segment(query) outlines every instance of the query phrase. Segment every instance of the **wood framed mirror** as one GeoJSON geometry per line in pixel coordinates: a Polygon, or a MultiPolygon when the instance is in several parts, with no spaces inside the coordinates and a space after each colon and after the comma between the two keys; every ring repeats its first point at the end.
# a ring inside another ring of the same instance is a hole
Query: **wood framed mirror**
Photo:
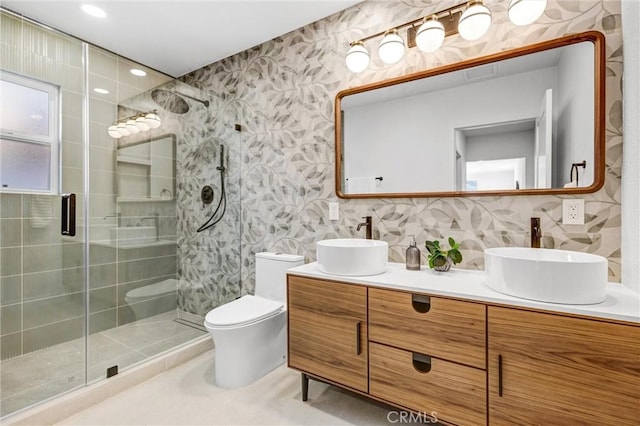
{"type": "Polygon", "coordinates": [[[335,190],[339,198],[378,198],[558,194],[575,194],[596,192],[604,183],[605,157],[605,37],[598,31],[589,31],[362,86],[340,91],[335,98],[335,190]]]}

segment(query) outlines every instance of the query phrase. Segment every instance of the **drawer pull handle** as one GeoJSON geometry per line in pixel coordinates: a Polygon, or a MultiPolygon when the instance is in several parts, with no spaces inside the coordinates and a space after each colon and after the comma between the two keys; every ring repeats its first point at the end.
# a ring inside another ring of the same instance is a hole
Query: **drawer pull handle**
{"type": "Polygon", "coordinates": [[[431,357],[429,356],[417,353],[412,353],[412,361],[414,369],[419,372],[424,373],[428,373],[431,369],[431,357]]]}
{"type": "Polygon", "coordinates": [[[356,354],[359,355],[361,354],[361,345],[360,341],[361,341],[360,337],[361,331],[361,322],[357,322],[356,327],[356,354]]]}
{"type": "Polygon", "coordinates": [[[412,306],[415,311],[419,313],[425,313],[429,312],[430,308],[430,296],[424,295],[420,295],[412,294],[412,306]]]}
{"type": "Polygon", "coordinates": [[[499,397],[503,397],[503,370],[502,366],[503,362],[502,355],[498,355],[498,393],[499,397]]]}

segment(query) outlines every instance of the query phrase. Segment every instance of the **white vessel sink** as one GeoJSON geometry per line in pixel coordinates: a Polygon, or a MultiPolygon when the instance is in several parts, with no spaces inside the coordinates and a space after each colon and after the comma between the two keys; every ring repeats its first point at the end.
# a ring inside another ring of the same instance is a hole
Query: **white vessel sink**
{"type": "Polygon", "coordinates": [[[539,301],[566,304],[593,304],[603,302],[606,298],[606,285],[608,277],[608,263],[606,258],[597,255],[573,251],[511,247],[485,249],[485,269],[487,276],[487,285],[495,291],[517,297],[539,301]]]}
{"type": "Polygon", "coordinates": [[[358,239],[337,239],[323,240],[316,243],[317,255],[317,260],[320,270],[328,274],[346,276],[363,276],[380,274],[386,272],[387,268],[388,252],[388,242],[378,240],[358,239]]]}
{"type": "Polygon", "coordinates": [[[110,232],[111,242],[120,246],[142,245],[152,243],[157,240],[156,227],[152,226],[132,226],[130,227],[121,227],[111,228],[110,232]]]}

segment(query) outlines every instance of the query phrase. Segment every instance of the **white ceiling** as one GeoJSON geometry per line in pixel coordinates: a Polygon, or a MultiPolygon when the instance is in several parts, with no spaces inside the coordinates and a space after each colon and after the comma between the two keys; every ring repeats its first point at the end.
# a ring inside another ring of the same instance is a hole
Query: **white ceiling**
{"type": "Polygon", "coordinates": [[[2,0],[2,6],[155,69],[175,77],[180,76],[328,16],[362,1],[358,0],[283,0],[279,1],[261,0],[141,0],[133,1],[111,0],[2,0]],[[107,18],[95,18],[84,13],[79,7],[83,2],[98,6],[107,13],[107,18]]]}

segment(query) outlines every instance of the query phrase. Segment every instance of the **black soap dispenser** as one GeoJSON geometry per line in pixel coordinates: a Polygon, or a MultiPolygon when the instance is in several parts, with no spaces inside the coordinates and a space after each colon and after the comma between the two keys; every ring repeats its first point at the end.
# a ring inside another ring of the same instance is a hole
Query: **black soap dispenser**
{"type": "Polygon", "coordinates": [[[406,270],[421,270],[421,256],[420,251],[416,245],[415,236],[411,235],[412,240],[409,246],[406,251],[406,270]]]}

